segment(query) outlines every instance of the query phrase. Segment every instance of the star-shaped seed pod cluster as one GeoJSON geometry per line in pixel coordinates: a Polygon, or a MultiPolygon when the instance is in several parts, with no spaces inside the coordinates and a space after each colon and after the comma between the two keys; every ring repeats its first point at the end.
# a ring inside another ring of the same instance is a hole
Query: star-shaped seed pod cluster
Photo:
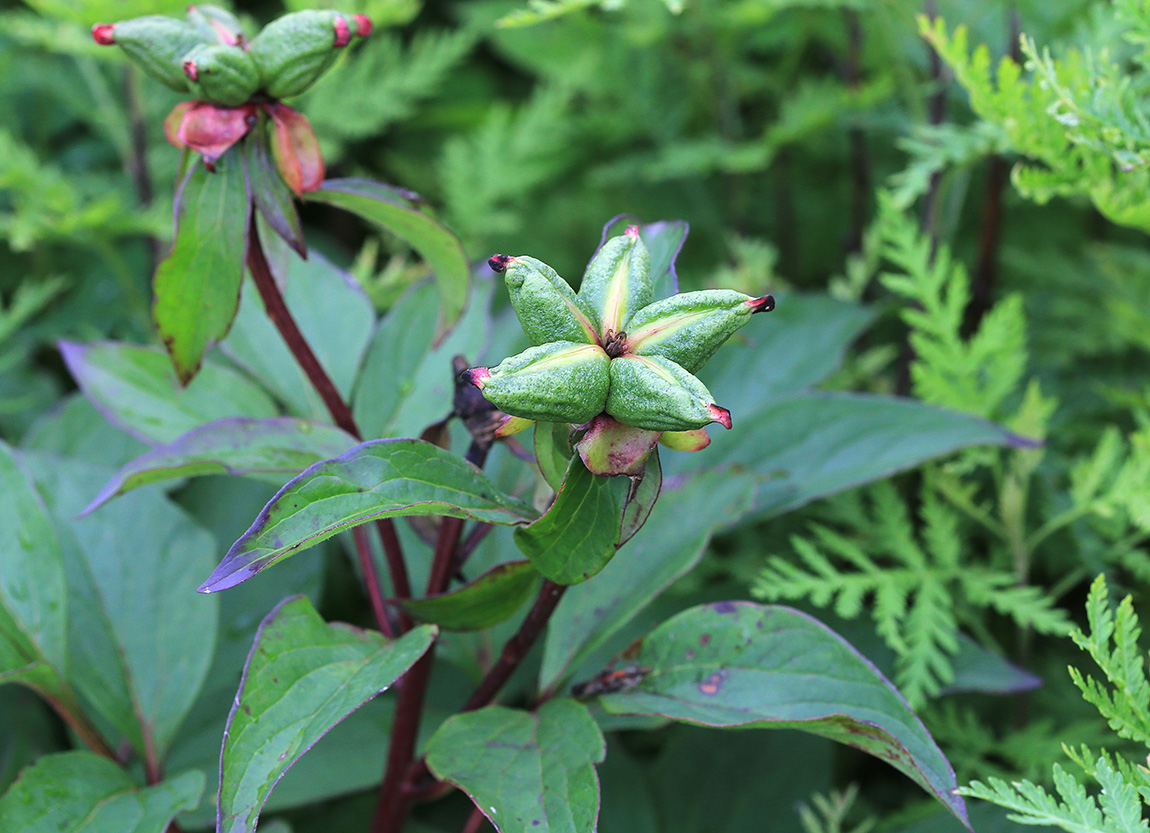
{"type": "Polygon", "coordinates": [[[487,399],[511,417],[499,432],[505,436],[538,421],[587,424],[587,431],[577,447],[589,469],[601,474],[636,474],[657,440],[679,450],[698,450],[709,442],[703,426],[716,422],[730,429],[731,413],[718,405],[704,384],[694,375],[729,337],[758,312],[773,310],[775,300],[769,295],[756,298],[731,290],[712,290],[684,293],[656,301],[650,275],[650,257],[636,225],[604,243],[589,265],[578,293],[547,264],[528,256],[494,255],[489,266],[504,275],[514,309],[532,347],[492,368],[478,367],[466,371],[467,379],[482,391],[487,399]]]}

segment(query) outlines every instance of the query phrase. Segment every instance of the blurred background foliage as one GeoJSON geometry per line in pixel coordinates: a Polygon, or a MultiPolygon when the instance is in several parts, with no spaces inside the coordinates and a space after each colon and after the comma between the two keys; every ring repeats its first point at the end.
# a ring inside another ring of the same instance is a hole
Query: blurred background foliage
{"type": "MultiPolygon", "coordinates": [[[[722,594],[785,600],[827,618],[898,681],[965,780],[978,774],[1043,779],[1062,742],[1107,745],[1106,725],[1076,698],[1064,668],[1076,655],[1064,633],[1080,615],[1090,577],[1106,571],[1113,589],[1141,594],[1150,578],[1150,385],[1146,370],[1150,339],[1150,123],[1145,110],[1150,11],[1138,0],[995,0],[648,0],[521,2],[513,0],[350,0],[338,4],[294,1],[235,4],[261,24],[287,9],[328,5],[371,15],[379,28],[296,103],[317,128],[331,175],[372,177],[422,193],[478,262],[497,251],[535,254],[574,278],[609,218],[623,211],[644,221],[686,219],[692,232],[677,266],[683,286],[821,292],[871,307],[877,317],[830,383],[835,388],[904,394],[992,419],[1035,441],[1029,448],[980,450],[719,538],[701,567],[671,589],[677,605],[722,594]],[[982,665],[969,637],[997,651],[1015,691],[1045,683],[1004,703],[971,681],[982,665]]],[[[161,0],[2,0],[0,12],[0,437],[15,443],[72,388],[54,346],[58,338],[151,340],[149,276],[171,233],[170,204],[179,154],[162,138],[161,120],[179,98],[91,42],[90,24],[145,13],[179,13],[186,3],[161,0]]],[[[773,783],[770,800],[805,808],[775,829],[848,830],[871,814],[887,829],[949,829],[924,803],[897,815],[913,786],[893,779],[860,801],[830,789],[873,779],[848,753],[739,736],[720,772],[752,772],[804,749],[798,777],[773,783]]],[[[681,727],[607,756],[603,829],[762,830],[733,799],[711,828],[674,809],[677,792],[698,777],[681,767],[718,749],[681,727]],[[657,796],[667,818],[628,817],[627,788],[657,796]]],[[[318,249],[354,272],[382,311],[426,269],[408,249],[345,216],[313,206],[304,215],[318,249]]],[[[714,787],[723,794],[760,789],[732,776],[714,787]]],[[[978,829],[1010,829],[997,815],[978,829]]]]}

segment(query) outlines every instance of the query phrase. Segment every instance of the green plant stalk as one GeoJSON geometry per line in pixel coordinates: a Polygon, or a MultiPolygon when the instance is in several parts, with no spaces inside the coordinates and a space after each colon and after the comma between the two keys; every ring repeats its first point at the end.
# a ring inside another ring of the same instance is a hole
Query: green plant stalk
{"type": "MultiPolygon", "coordinates": [[[[248,255],[248,266],[267,313],[329,411],[335,424],[359,440],[363,437],[349,407],[311,349],[290,312],[273,276],[260,240],[253,207],[248,255]]],[[[388,634],[392,632],[386,613],[382,592],[365,534],[356,534],[355,538],[357,555],[363,570],[365,587],[381,632],[388,634]]],[[[391,575],[393,588],[397,596],[410,596],[410,587],[405,562],[391,519],[381,519],[377,524],[391,575]]]]}

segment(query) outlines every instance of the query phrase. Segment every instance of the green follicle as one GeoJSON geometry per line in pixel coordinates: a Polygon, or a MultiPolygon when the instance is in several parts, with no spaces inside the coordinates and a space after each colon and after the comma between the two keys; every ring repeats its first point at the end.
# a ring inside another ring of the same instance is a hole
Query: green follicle
{"type": "Polygon", "coordinates": [[[628,318],[636,311],[651,303],[654,296],[649,274],[650,258],[636,226],[630,226],[623,235],[608,240],[595,256],[589,265],[578,295],[583,306],[598,316],[598,333],[622,330],[628,318]]]}

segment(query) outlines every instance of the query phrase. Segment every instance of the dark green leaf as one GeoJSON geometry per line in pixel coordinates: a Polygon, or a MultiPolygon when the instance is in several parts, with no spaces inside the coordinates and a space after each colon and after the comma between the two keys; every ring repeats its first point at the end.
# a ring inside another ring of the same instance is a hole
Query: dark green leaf
{"type": "Polygon", "coordinates": [[[199,591],[212,592],[234,586],[268,566],[351,527],[381,518],[408,515],[443,515],[507,524],[525,523],[536,516],[529,506],[500,492],[481,471],[457,455],[420,440],[373,440],[358,446],[338,458],[313,465],[283,487],[261,513],[249,530],[237,541],[199,591]]]}
{"type": "Polygon", "coordinates": [[[225,336],[236,313],[245,262],[250,214],[249,195],[239,148],[234,147],[215,162],[215,172],[209,172],[203,164],[194,163],[176,198],[178,209],[175,240],[172,250],[158,266],[154,279],[155,301],[153,311],[159,333],[167,348],[179,379],[186,385],[196,374],[208,347],[225,336]]]}
{"type": "Polygon", "coordinates": [[[952,792],[957,786],[951,767],[926,730],[894,687],[843,639],[809,616],[787,608],[739,602],[720,602],[689,609],[660,626],[644,640],[633,662],[647,671],[639,685],[626,691],[602,696],[599,701],[607,711],[626,714],[658,715],[689,723],[719,727],[800,729],[845,743],[888,761],[947,806],[955,816],[966,824],[965,804],[952,792]]]}
{"type": "MultiPolygon", "coordinates": [[[[282,276],[284,298],[304,337],[336,387],[345,398],[349,397],[364,354],[371,339],[375,321],[374,309],[369,299],[348,273],[313,251],[305,262],[284,247],[285,257],[276,274],[282,276]]],[[[330,420],[329,412],[266,313],[260,294],[249,280],[232,332],[221,345],[221,351],[260,381],[296,415],[321,420],[330,420]]]]}
{"type": "Polygon", "coordinates": [[[0,442],[0,545],[0,682],[21,682],[47,694],[59,696],[64,689],[68,663],[66,636],[67,600],[64,568],[60,544],[46,508],[8,446],[0,442]]]}
{"type": "Polygon", "coordinates": [[[209,566],[218,546],[215,539],[156,491],[137,491],[82,518],[76,517],[98,483],[107,481],[112,471],[61,458],[27,452],[23,458],[47,504],[61,538],[68,585],[68,638],[71,684],[114,731],[129,741],[140,756],[162,761],[205,680],[214,651],[219,599],[200,597],[194,591],[196,580],[209,566]]]}
{"type": "Polygon", "coordinates": [[[539,583],[539,575],[529,561],[516,561],[498,565],[460,588],[451,592],[417,599],[399,599],[399,604],[416,619],[435,624],[446,630],[478,630],[488,628],[508,619],[535,594],[539,583]]]}
{"type": "Polygon", "coordinates": [[[750,474],[709,472],[695,477],[678,487],[664,490],[653,510],[645,532],[624,546],[596,580],[568,589],[548,624],[540,682],[541,688],[552,691],[564,676],[578,670],[593,652],[655,599],[659,594],[698,563],[712,534],[720,527],[736,522],[750,507],[756,481],[750,474]]]}
{"type": "Polygon", "coordinates": [[[538,422],[534,429],[534,449],[536,462],[545,480],[553,490],[559,490],[574,452],[571,442],[571,426],[564,423],[538,422]]]}
{"type": "Polygon", "coordinates": [[[302,257],[307,258],[307,248],[301,224],[292,193],[269,157],[267,150],[266,119],[260,118],[247,141],[240,143],[244,150],[244,162],[250,185],[252,201],[272,229],[302,257]]]}
{"type": "Polygon", "coordinates": [[[620,547],[631,539],[646,522],[658,498],[662,488],[662,472],[658,446],[647,459],[644,470],[641,474],[631,479],[631,485],[624,503],[621,527],[618,543],[620,547]]]}
{"type": "Polygon", "coordinates": [[[58,346],[69,370],[85,395],[110,421],[151,445],[170,443],[199,426],[226,417],[268,418],[276,415],[275,405],[258,386],[235,371],[208,363],[194,381],[181,389],[165,354],[156,349],[115,342],[84,344],[62,341],[58,346]]]}
{"type": "Polygon", "coordinates": [[[462,311],[468,288],[470,269],[461,245],[456,236],[436,220],[421,197],[413,193],[365,179],[347,178],[326,181],[322,188],[309,194],[308,199],[322,201],[356,213],[404,239],[425,259],[435,275],[441,298],[440,333],[454,324],[462,311]]]}
{"type": "Polygon", "coordinates": [[[197,428],[172,443],[158,447],[123,466],[84,510],[86,514],[118,495],[147,484],[173,479],[212,474],[281,474],[289,476],[318,461],[334,457],[358,443],[354,437],[333,426],[287,417],[270,419],[226,418],[197,428]]]}
{"type": "Polygon", "coordinates": [[[461,787],[501,833],[590,833],[594,830],[599,808],[599,786],[593,765],[603,760],[605,749],[603,736],[585,707],[567,698],[549,700],[534,713],[497,706],[455,715],[443,723],[427,744],[427,764],[437,777],[461,787]]]}
{"type": "Polygon", "coordinates": [[[735,413],[733,430],[715,433],[712,444],[702,453],[689,455],[692,467],[730,464],[745,467],[764,476],[755,500],[758,516],[782,514],[815,499],[888,476],[973,445],[1009,445],[1019,440],[1004,428],[969,415],[933,407],[914,400],[863,394],[811,392],[777,399],[748,414],[735,413]]]}
{"type": "Polygon", "coordinates": [[[147,787],[136,784],[128,772],[112,761],[85,751],[69,751],[45,756],[25,772],[0,799],[0,830],[10,833],[147,833],[162,831],[177,813],[194,808],[199,802],[204,786],[204,776],[198,772],[189,772],[147,787]]]}
{"type": "Polygon", "coordinates": [[[229,720],[222,755],[217,830],[221,833],[254,832],[260,811],[274,786],[284,772],[338,722],[392,684],[428,650],[437,632],[433,626],[419,626],[393,642],[375,632],[324,622],[305,597],[294,597],[283,602],[265,618],[250,654],[229,720]]]}
{"type": "Polygon", "coordinates": [[[574,584],[584,581],[602,570],[615,554],[620,530],[623,497],[629,482],[628,478],[596,476],[587,470],[579,456],[575,455],[570,461],[564,481],[552,505],[544,515],[533,523],[515,531],[515,542],[540,573],[558,584],[574,584]]]}

